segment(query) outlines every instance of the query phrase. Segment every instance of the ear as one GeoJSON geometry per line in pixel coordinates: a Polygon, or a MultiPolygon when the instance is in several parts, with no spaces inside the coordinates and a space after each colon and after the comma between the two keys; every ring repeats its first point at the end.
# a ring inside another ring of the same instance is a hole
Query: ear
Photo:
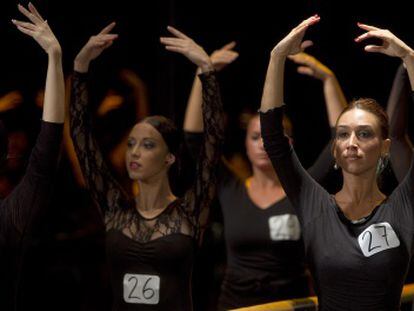
{"type": "Polygon", "coordinates": [[[387,138],[388,139],[383,140],[382,149],[382,150],[381,154],[384,155],[389,154],[390,150],[391,142],[391,140],[387,138]]]}
{"type": "Polygon", "coordinates": [[[331,153],[335,160],[336,160],[337,156],[337,152],[335,146],[336,148],[336,140],[335,138],[332,142],[331,149],[331,153]]]}
{"type": "Polygon", "coordinates": [[[165,161],[168,166],[171,166],[176,160],[176,158],[174,154],[170,153],[168,153],[166,157],[166,160],[165,161]]]}

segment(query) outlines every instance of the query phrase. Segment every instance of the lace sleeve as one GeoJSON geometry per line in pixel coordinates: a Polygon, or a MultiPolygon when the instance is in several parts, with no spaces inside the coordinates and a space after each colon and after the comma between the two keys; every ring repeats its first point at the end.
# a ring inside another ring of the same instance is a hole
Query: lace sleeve
{"type": "Polygon", "coordinates": [[[113,177],[104,161],[102,154],[96,141],[92,134],[91,127],[91,119],[88,110],[88,100],[87,75],[75,72],[73,76],[72,91],[72,96],[70,108],[70,130],[75,149],[87,186],[91,193],[93,199],[103,211],[106,219],[111,219],[120,207],[124,207],[128,206],[128,198],[126,194],[118,183],[113,177]]]}
{"type": "Polygon", "coordinates": [[[204,127],[203,142],[201,146],[197,164],[195,182],[193,187],[185,194],[185,203],[188,213],[194,221],[195,225],[203,227],[206,224],[208,216],[208,208],[215,195],[217,180],[217,165],[220,160],[221,148],[224,138],[224,117],[219,88],[214,72],[209,72],[199,75],[202,84],[203,92],[203,102],[202,106],[204,127]]]}

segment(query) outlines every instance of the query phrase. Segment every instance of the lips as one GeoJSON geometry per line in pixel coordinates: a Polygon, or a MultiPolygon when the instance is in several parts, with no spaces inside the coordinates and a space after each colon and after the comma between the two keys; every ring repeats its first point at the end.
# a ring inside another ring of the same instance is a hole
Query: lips
{"type": "Polygon", "coordinates": [[[137,162],[130,162],[129,164],[129,168],[132,170],[136,170],[140,168],[141,166],[142,165],[137,162]]]}
{"type": "Polygon", "coordinates": [[[351,161],[360,159],[361,157],[357,155],[359,154],[347,154],[345,157],[346,159],[351,161]]]}

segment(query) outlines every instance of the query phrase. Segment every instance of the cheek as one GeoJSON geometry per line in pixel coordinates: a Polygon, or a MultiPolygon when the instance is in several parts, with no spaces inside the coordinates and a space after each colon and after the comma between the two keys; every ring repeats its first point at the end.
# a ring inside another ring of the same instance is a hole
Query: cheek
{"type": "Polygon", "coordinates": [[[251,140],[250,140],[246,142],[246,152],[250,159],[253,155],[254,157],[254,154],[257,148],[257,144],[255,144],[255,142],[251,140]]]}
{"type": "Polygon", "coordinates": [[[381,154],[381,145],[377,142],[371,142],[373,143],[368,143],[364,146],[361,149],[366,153],[367,157],[372,158],[379,158],[381,154]]]}

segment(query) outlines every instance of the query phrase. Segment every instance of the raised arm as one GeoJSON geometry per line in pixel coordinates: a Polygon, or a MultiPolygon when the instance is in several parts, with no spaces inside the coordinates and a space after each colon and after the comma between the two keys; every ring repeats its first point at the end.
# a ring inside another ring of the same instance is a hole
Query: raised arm
{"type": "Polygon", "coordinates": [[[106,27],[97,36],[92,36],[76,57],[74,64],[74,74],[72,84],[72,96],[70,108],[70,130],[75,149],[85,180],[87,186],[91,193],[94,200],[104,212],[107,219],[110,219],[120,207],[129,207],[128,202],[128,198],[118,183],[111,174],[104,160],[98,145],[92,133],[91,126],[91,117],[88,107],[88,83],[87,74],[91,61],[98,57],[105,49],[112,45],[113,41],[117,38],[117,34],[109,34],[116,23],[112,23],[106,27]]]}
{"type": "Polygon", "coordinates": [[[401,59],[406,67],[412,92],[414,89],[414,50],[387,29],[382,29],[377,27],[364,24],[358,23],[358,27],[362,29],[366,32],[359,36],[354,40],[357,42],[362,42],[369,38],[377,38],[382,40],[383,45],[366,45],[364,48],[365,52],[380,53],[393,57],[397,57],[401,59]]]}
{"type": "Polygon", "coordinates": [[[303,52],[288,57],[290,59],[300,66],[296,70],[301,74],[307,75],[323,82],[323,89],[328,116],[329,124],[331,128],[335,128],[336,121],[342,111],[347,105],[347,101],[340,85],[333,71],[314,57],[303,52]]]}
{"type": "Polygon", "coordinates": [[[307,28],[319,21],[319,16],[314,16],[305,20],[291,31],[287,36],[278,43],[272,51],[268,67],[262,98],[261,111],[260,115],[262,136],[265,148],[286,193],[293,205],[297,208],[301,220],[305,222],[309,221],[313,216],[321,211],[321,197],[314,194],[321,193],[327,194],[309,175],[304,169],[297,158],[290,144],[288,139],[284,134],[282,122],[283,114],[283,90],[284,68],[287,56],[296,54],[302,51],[307,46],[313,44],[309,41],[302,41],[307,28]],[[319,199],[319,204],[312,204],[319,199]]]}
{"type": "Polygon", "coordinates": [[[203,100],[202,106],[204,127],[204,140],[201,152],[197,162],[196,180],[193,186],[192,190],[188,191],[185,199],[188,204],[187,208],[189,213],[194,217],[195,221],[203,227],[207,221],[208,215],[208,208],[215,194],[216,186],[216,172],[217,164],[220,159],[220,150],[224,138],[223,125],[223,111],[218,84],[215,76],[213,64],[206,52],[189,37],[172,27],[167,28],[176,38],[161,38],[161,42],[165,45],[167,50],[179,53],[185,56],[196,65],[200,68],[201,73],[199,76],[201,80],[203,100]]]}
{"type": "Polygon", "coordinates": [[[35,145],[33,149],[30,157],[28,166],[22,180],[14,190],[6,199],[3,204],[2,208],[7,209],[11,216],[13,226],[22,236],[31,229],[32,220],[38,215],[39,210],[46,207],[49,201],[53,184],[53,177],[55,172],[59,154],[64,118],[64,82],[61,57],[61,49],[59,44],[48,24],[41,16],[33,5],[29,3],[28,10],[19,4],[18,10],[30,20],[30,22],[26,22],[15,20],[11,20],[21,32],[31,37],[44,49],[48,56],[48,68],[47,72],[42,126],[35,145]]]}
{"type": "MultiPolygon", "coordinates": [[[[401,59],[407,71],[410,84],[411,93],[414,89],[414,50],[388,30],[364,24],[358,23],[358,27],[366,31],[355,39],[356,42],[362,42],[369,38],[377,38],[382,40],[382,45],[365,45],[364,50],[368,52],[381,53],[393,57],[397,57],[401,59]]],[[[405,165],[396,171],[397,178],[400,180],[404,177],[408,170],[409,166],[407,163],[407,158],[412,151],[408,150],[408,144],[404,148],[408,154],[404,153],[402,154],[405,165]]],[[[400,161],[400,155],[395,154],[391,157],[394,163],[400,161]],[[398,160],[397,160],[393,157],[398,157],[398,160]]],[[[395,122],[395,113],[391,116],[395,122]]],[[[402,135],[400,127],[399,136],[402,135]]],[[[393,87],[397,88],[396,83],[393,87]]],[[[399,165],[392,167],[397,168],[399,165]]],[[[400,137],[400,144],[401,142],[401,136],[400,137]]],[[[396,89],[392,90],[396,92],[396,89]]],[[[394,131],[392,134],[396,134],[394,131]]],[[[409,161],[411,161],[410,157],[409,161]]]]}
{"type": "MultiPolygon", "coordinates": [[[[202,105],[202,85],[198,75],[200,73],[200,69],[198,67],[191,91],[187,104],[185,115],[184,124],[184,131],[194,133],[203,132],[203,128],[202,105]]],[[[220,71],[235,60],[236,60],[239,54],[233,50],[236,44],[234,41],[227,44],[218,50],[214,51],[210,56],[211,61],[215,70],[220,71]]]]}
{"type": "Polygon", "coordinates": [[[18,7],[19,11],[25,15],[31,22],[25,22],[14,20],[12,21],[20,31],[35,39],[38,43],[46,52],[48,56],[48,66],[42,119],[47,122],[60,123],[64,123],[64,82],[62,66],[62,54],[60,45],[50,28],[47,22],[41,16],[33,5],[29,3],[28,10],[19,4],[18,7]]]}
{"type": "Polygon", "coordinates": [[[284,72],[286,59],[288,55],[293,55],[303,51],[307,47],[312,46],[313,42],[308,40],[302,42],[302,40],[308,27],[319,22],[320,17],[316,15],[305,20],[291,31],[288,35],[277,44],[272,51],[271,54],[262,95],[261,107],[260,108],[261,112],[265,112],[273,108],[282,107],[284,100],[284,72]]]}
{"type": "Polygon", "coordinates": [[[409,115],[408,114],[408,106],[410,102],[412,105],[411,93],[408,75],[405,68],[402,63],[397,70],[394,79],[387,105],[387,113],[389,117],[389,122],[391,143],[390,158],[393,170],[399,182],[404,178],[410,166],[411,160],[413,154],[412,149],[412,144],[407,133],[409,115]]]}
{"type": "Polygon", "coordinates": [[[325,179],[328,173],[332,168],[334,164],[334,159],[331,151],[331,147],[336,121],[343,109],[347,106],[347,102],[340,85],[333,71],[314,57],[303,52],[295,55],[290,55],[289,59],[299,65],[297,71],[301,74],[309,76],[322,81],[326,108],[328,115],[329,126],[331,127],[332,138],[320,154],[312,166],[308,170],[309,173],[316,181],[321,182],[325,179]]]}

